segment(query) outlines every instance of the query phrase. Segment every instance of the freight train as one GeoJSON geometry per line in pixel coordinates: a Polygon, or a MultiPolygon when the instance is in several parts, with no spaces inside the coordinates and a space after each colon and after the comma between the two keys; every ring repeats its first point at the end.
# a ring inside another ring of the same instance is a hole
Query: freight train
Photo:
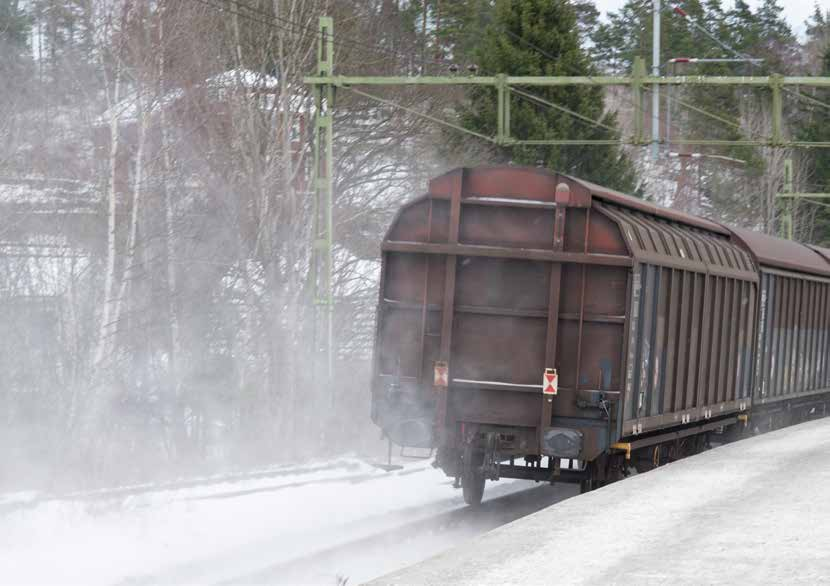
{"type": "Polygon", "coordinates": [[[666,208],[576,178],[535,168],[501,166],[457,169],[430,181],[428,193],[402,207],[382,243],[382,265],[372,381],[372,419],[398,445],[437,449],[435,464],[460,485],[467,503],[480,503],[486,479],[511,478],[579,482],[585,490],[703,449],[714,436],[730,437],[767,430],[824,414],[830,397],[830,251],[728,226],[666,208]]]}

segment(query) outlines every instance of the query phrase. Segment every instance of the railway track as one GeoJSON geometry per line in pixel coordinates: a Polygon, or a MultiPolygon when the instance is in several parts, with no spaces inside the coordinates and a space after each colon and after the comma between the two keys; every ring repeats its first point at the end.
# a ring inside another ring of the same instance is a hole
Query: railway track
{"type": "Polygon", "coordinates": [[[408,565],[455,546],[472,537],[558,502],[579,492],[575,485],[538,485],[522,480],[496,481],[480,509],[467,508],[460,492],[450,488],[452,481],[426,462],[405,463],[403,469],[385,473],[359,462],[356,467],[330,463],[308,474],[309,468],[250,474],[258,479],[224,484],[216,481],[187,488],[178,483],[152,487],[130,487],[40,499],[41,507],[28,502],[25,509],[2,515],[6,535],[0,541],[0,574],[28,583],[147,584],[174,583],[224,584],[243,583],[358,583],[408,565]],[[107,551],[107,556],[83,557],[90,551],[107,551]],[[45,551],[49,551],[49,564],[40,563],[45,551]],[[47,535],[42,530],[44,525],[51,527],[47,535]]]}
{"type": "Polygon", "coordinates": [[[542,485],[490,499],[477,508],[463,507],[441,514],[411,522],[336,546],[323,549],[298,558],[279,563],[259,571],[218,583],[224,586],[256,583],[279,584],[357,584],[414,563],[457,545],[465,540],[516,520],[578,494],[578,487],[567,484],[542,485]]]}
{"type": "MultiPolygon", "coordinates": [[[[216,582],[225,585],[260,583],[275,584],[357,584],[426,558],[457,545],[467,539],[508,523],[578,494],[578,488],[567,484],[534,486],[514,492],[516,483],[508,483],[492,491],[497,495],[476,508],[461,505],[443,513],[423,515],[436,506],[420,507],[396,513],[393,528],[363,531],[364,536],[307,552],[303,555],[275,563],[267,567],[216,582]],[[408,518],[418,519],[413,521],[404,521],[408,518]]],[[[374,519],[375,523],[382,524],[384,519],[374,519]]],[[[351,527],[346,532],[355,531],[359,527],[351,527]]]]}
{"type": "Polygon", "coordinates": [[[367,473],[359,460],[344,459],[331,462],[301,466],[288,466],[243,473],[236,473],[184,479],[167,482],[142,484],[82,491],[71,491],[51,493],[37,493],[16,499],[11,495],[0,495],[0,514],[20,509],[32,508],[44,503],[58,501],[101,501],[196,488],[207,489],[224,485],[260,480],[268,480],[291,477],[301,477],[318,473],[342,471],[342,475],[335,474],[328,478],[319,478],[280,483],[245,489],[234,489],[222,490],[202,495],[184,497],[180,500],[193,500],[234,497],[252,493],[294,488],[310,484],[321,484],[346,481],[358,482],[370,479],[374,475],[367,473]]]}
{"type": "Polygon", "coordinates": [[[319,584],[357,584],[419,561],[452,547],[475,535],[481,534],[536,512],[580,492],[575,486],[565,484],[556,486],[539,486],[486,501],[478,508],[466,507],[410,523],[335,547],[331,547],[236,579],[221,582],[224,586],[253,583],[284,584],[314,583],[319,584]]]}
{"type": "Polygon", "coordinates": [[[195,560],[146,575],[135,575],[119,582],[123,586],[132,586],[167,583],[238,584],[356,584],[409,565],[457,545],[470,538],[535,512],[578,493],[578,488],[570,484],[542,485],[513,481],[493,486],[492,497],[477,508],[466,507],[457,492],[444,501],[397,510],[387,514],[371,516],[338,526],[331,526],[324,532],[314,531],[293,536],[289,543],[282,534],[287,528],[273,527],[273,537],[230,549],[207,559],[195,560]]]}

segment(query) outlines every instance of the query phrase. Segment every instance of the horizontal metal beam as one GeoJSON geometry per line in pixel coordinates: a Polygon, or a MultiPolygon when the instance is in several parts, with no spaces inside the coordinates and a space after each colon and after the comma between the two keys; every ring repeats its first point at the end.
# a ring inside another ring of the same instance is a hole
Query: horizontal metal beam
{"type": "Polygon", "coordinates": [[[738,422],[737,414],[724,417],[695,425],[678,431],[674,431],[646,437],[629,441],[624,440],[610,446],[611,450],[623,451],[629,453],[636,450],[698,434],[739,423],[738,422]]]}
{"type": "MultiPolygon", "coordinates": [[[[504,147],[517,146],[642,146],[650,143],[644,137],[641,129],[635,131],[632,137],[624,138],[588,139],[518,139],[509,135],[509,100],[504,97],[505,88],[523,95],[530,96],[512,87],[519,86],[628,85],[635,89],[635,103],[643,84],[667,84],[750,85],[771,88],[773,95],[773,110],[777,117],[772,136],[752,140],[690,139],[674,139],[670,143],[678,145],[718,147],[738,146],[783,148],[830,148],[830,142],[784,140],[780,131],[781,102],[780,90],[783,85],[830,85],[830,77],[814,78],[773,76],[769,77],[721,77],[691,76],[675,77],[643,76],[624,77],[616,76],[578,77],[527,77],[498,75],[478,77],[474,76],[316,76],[308,77],[304,80],[315,87],[340,87],[383,104],[411,113],[425,119],[504,147]],[[372,94],[356,89],[359,85],[366,86],[437,86],[460,85],[491,86],[498,91],[498,131],[496,136],[487,136],[372,94]]],[[[688,104],[683,104],[692,109],[725,122],[732,123],[688,104]]],[[[556,108],[562,108],[533,95],[532,97],[556,108]]],[[[641,118],[635,116],[635,124],[641,118]]],[[[732,124],[740,130],[740,124],[732,124]]]]}
{"type": "MultiPolygon", "coordinates": [[[[514,317],[547,318],[548,314],[547,310],[520,309],[466,305],[455,305],[455,313],[462,313],[514,317]]],[[[586,313],[582,316],[583,322],[625,324],[625,315],[603,314],[594,314],[586,313]]],[[[385,299],[380,304],[381,308],[422,311],[425,306],[421,303],[400,301],[396,300],[385,299]]],[[[576,321],[580,319],[580,313],[559,313],[559,320],[565,320],[576,321]]],[[[432,312],[440,312],[443,307],[439,304],[426,304],[426,310],[432,312]]]]}
{"type": "Polygon", "coordinates": [[[306,76],[303,83],[313,85],[323,85],[348,86],[355,85],[374,86],[429,85],[447,86],[452,85],[496,85],[496,77],[492,76],[370,76],[352,76],[335,75],[331,76],[306,76]]]}
{"type": "Polygon", "coordinates": [[[612,139],[505,139],[502,144],[509,146],[521,146],[568,145],[573,146],[584,145],[588,146],[592,145],[596,146],[609,145],[638,144],[634,140],[612,139]]]}
{"type": "Polygon", "coordinates": [[[553,470],[547,467],[536,467],[509,465],[499,465],[499,474],[500,478],[510,478],[558,482],[569,482],[573,483],[580,482],[588,478],[587,472],[583,470],[565,469],[560,469],[559,475],[553,476],[553,470]]]}
{"type": "MultiPolygon", "coordinates": [[[[495,86],[499,83],[497,76],[335,76],[308,76],[303,79],[306,84],[319,85],[350,86],[354,85],[387,86],[425,85],[442,86],[465,85],[495,86]]],[[[830,77],[811,77],[799,76],[778,78],[770,76],[699,76],[646,76],[636,79],[636,83],[655,85],[723,85],[769,87],[776,83],[783,86],[795,86],[830,87],[830,77]]],[[[635,84],[635,78],[630,76],[507,76],[503,79],[508,86],[558,86],[581,85],[622,86],[635,84]]]]}
{"type": "Polygon", "coordinates": [[[480,257],[511,258],[530,260],[580,264],[629,267],[633,265],[632,259],[625,256],[593,253],[558,252],[553,250],[457,244],[429,243],[394,241],[385,241],[382,245],[383,252],[395,252],[429,254],[439,254],[480,257]]]}
{"type": "Polygon", "coordinates": [[[759,140],[733,140],[711,139],[677,139],[671,138],[670,143],[674,145],[701,146],[771,146],[773,143],[771,139],[759,140]]]}
{"type": "Polygon", "coordinates": [[[489,381],[475,380],[454,378],[451,380],[453,388],[457,388],[477,390],[499,390],[513,392],[521,392],[537,394],[541,395],[542,384],[520,384],[496,381],[489,381]]]}
{"type": "MultiPolygon", "coordinates": [[[[511,317],[547,318],[548,314],[547,310],[527,310],[508,308],[480,306],[466,305],[456,305],[453,310],[457,313],[463,313],[511,317]]],[[[381,305],[382,308],[423,311],[424,307],[422,303],[405,302],[394,300],[384,299],[381,305]]],[[[443,306],[439,304],[427,304],[426,310],[432,312],[440,312],[443,306]]]]}
{"type": "MultiPolygon", "coordinates": [[[[670,143],[676,145],[699,146],[720,146],[783,147],[830,148],[830,142],[794,141],[787,140],[776,142],[771,139],[763,140],[733,140],[711,139],[671,139],[670,143]]],[[[576,146],[583,145],[622,145],[626,144],[635,145],[649,144],[647,140],[637,141],[633,137],[628,139],[592,139],[579,140],[557,139],[524,140],[508,139],[503,142],[504,146],[525,146],[564,145],[576,146]]],[[[659,144],[667,144],[662,139],[659,144]]]]}
{"type": "Polygon", "coordinates": [[[778,196],[780,198],[830,198],[830,193],[779,193],[778,196]]]}

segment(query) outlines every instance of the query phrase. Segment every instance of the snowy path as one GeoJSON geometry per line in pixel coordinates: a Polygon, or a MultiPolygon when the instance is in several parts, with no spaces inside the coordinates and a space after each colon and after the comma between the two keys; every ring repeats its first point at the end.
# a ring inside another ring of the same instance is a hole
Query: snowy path
{"type": "Polygon", "coordinates": [[[293,473],[278,473],[250,479],[158,490],[117,489],[106,494],[80,494],[70,498],[45,498],[41,495],[0,495],[0,583],[103,584],[314,583],[335,584],[338,576],[348,578],[350,585],[414,563],[493,528],[577,493],[575,486],[542,486],[521,480],[490,483],[483,508],[477,515],[465,507],[460,492],[451,488],[451,481],[424,461],[407,464],[403,470],[387,473],[355,460],[333,467],[317,466],[293,473]]]}
{"type": "Polygon", "coordinates": [[[733,443],[566,501],[498,529],[419,564],[377,580],[377,584],[737,584],[830,583],[830,499],[826,498],[830,481],[830,419],[824,419],[733,443]]]}

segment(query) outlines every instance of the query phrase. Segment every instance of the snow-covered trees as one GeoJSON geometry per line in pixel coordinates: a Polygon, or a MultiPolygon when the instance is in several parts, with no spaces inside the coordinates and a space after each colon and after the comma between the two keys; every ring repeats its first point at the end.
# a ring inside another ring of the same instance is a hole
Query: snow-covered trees
{"type": "MultiPolygon", "coordinates": [[[[14,457],[21,469],[43,468],[49,475],[80,482],[127,480],[217,465],[243,465],[347,448],[376,432],[368,426],[368,374],[379,241],[389,216],[402,200],[415,194],[428,153],[419,151],[418,138],[430,134],[421,124],[346,95],[338,100],[336,243],[337,388],[324,384],[311,359],[312,296],[308,279],[312,204],[308,175],[313,108],[309,89],[301,82],[316,60],[317,17],[327,11],[339,14],[355,36],[378,26],[381,15],[396,24],[399,15],[389,3],[340,2],[328,7],[315,0],[201,3],[183,0],[33,2],[0,15],[17,49],[0,102],[8,110],[0,153],[0,206],[5,212],[0,219],[0,311],[13,311],[18,319],[5,321],[0,364],[17,365],[2,374],[2,460],[14,457]],[[333,409],[320,410],[334,396],[333,409]]],[[[397,54],[372,42],[338,45],[338,68],[397,67],[397,54]]],[[[389,43],[410,43],[397,24],[386,29],[389,43]]]]}
{"type": "MultiPolygon", "coordinates": [[[[316,63],[317,17],[326,13],[335,17],[335,71],[356,74],[432,74],[446,72],[449,63],[489,72],[571,74],[627,70],[634,55],[648,54],[650,18],[635,1],[599,26],[591,2],[461,2],[369,0],[0,0],[0,221],[0,461],[60,478],[70,469],[78,482],[142,478],[184,469],[292,458],[329,448],[344,449],[377,432],[368,425],[368,379],[380,238],[394,209],[449,165],[481,163],[505,155],[471,139],[447,150],[449,135],[412,114],[412,110],[486,129],[488,103],[459,88],[373,88],[371,92],[408,107],[395,110],[349,88],[337,89],[335,117],[335,292],[336,384],[325,384],[312,361],[312,292],[309,277],[312,198],[309,180],[313,101],[302,79],[316,63]],[[555,63],[515,37],[522,37],[571,64],[555,63]],[[537,10],[552,24],[538,27],[537,10]],[[499,38],[499,25],[514,34],[499,38]]],[[[742,168],[707,159],[653,166],[652,191],[672,195],[663,203],[775,230],[783,153],[748,148],[728,154],[748,161],[742,168]],[[658,187],[655,176],[671,179],[658,187]]],[[[811,21],[805,46],[798,45],[774,0],[754,10],[740,2],[731,10],[714,0],[687,6],[689,12],[739,50],[768,59],[768,71],[816,74],[827,71],[828,16],[818,11],[811,21]]],[[[672,95],[673,128],[687,136],[748,137],[768,131],[769,115],[763,101],[728,91],[672,95]],[[735,123],[718,124],[678,103],[679,97],[735,123]]],[[[538,160],[628,188],[636,183],[619,151],[542,149],[520,153],[515,160],[533,164],[538,160]]],[[[576,110],[615,124],[608,112],[617,110],[623,126],[631,123],[630,105],[595,88],[555,95],[576,110]]],[[[720,48],[681,22],[666,17],[666,56],[716,56],[720,48]]],[[[788,95],[787,132],[826,140],[826,110],[788,95]]],[[[564,116],[528,106],[515,111],[517,129],[535,133],[575,133],[579,125],[564,116]]],[[[797,186],[811,191],[829,188],[825,150],[796,156],[797,186]]],[[[796,212],[796,235],[827,244],[825,215],[803,205],[796,212]]],[[[700,73],[727,71],[711,65],[700,73]]]]}

